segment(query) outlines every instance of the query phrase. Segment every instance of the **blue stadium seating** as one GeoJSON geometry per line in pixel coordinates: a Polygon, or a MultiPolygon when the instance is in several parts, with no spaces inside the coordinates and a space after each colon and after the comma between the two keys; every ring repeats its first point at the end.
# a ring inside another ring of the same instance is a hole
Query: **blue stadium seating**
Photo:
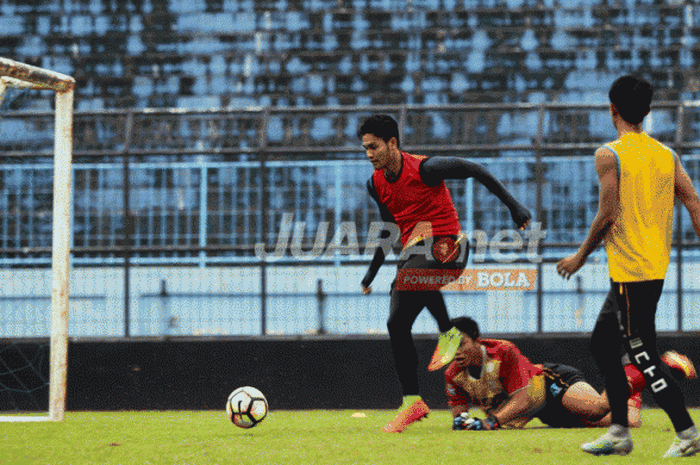
{"type": "MultiPolygon", "coordinates": [[[[0,55],[76,76],[78,110],[179,107],[189,109],[269,107],[265,137],[269,148],[357,147],[355,132],[361,111],[340,114],[332,108],[346,105],[409,104],[435,105],[405,112],[403,142],[409,145],[486,144],[513,146],[484,154],[503,159],[533,156],[532,145],[538,136],[542,143],[598,143],[610,137],[610,124],[606,109],[561,109],[548,112],[542,135],[536,109],[450,110],[439,106],[458,103],[605,104],[609,84],[620,74],[639,71],[656,84],[658,100],[697,99],[700,87],[696,72],[700,53],[695,49],[700,2],[641,0],[338,0],[332,3],[312,0],[5,0],[0,7],[0,55]],[[324,111],[294,109],[324,105],[324,111]]],[[[170,115],[138,112],[130,149],[176,154],[180,151],[218,151],[210,162],[222,161],[220,151],[252,149],[260,144],[259,113],[170,115]]],[[[144,227],[134,241],[153,241],[159,234],[153,220],[172,210],[194,217],[201,205],[191,200],[202,192],[195,180],[178,188],[189,196],[173,207],[174,196],[149,189],[155,172],[187,177],[202,166],[185,156],[186,166],[142,166],[132,202],[159,205],[159,209],[142,212],[144,227]]],[[[546,223],[562,225],[549,239],[564,241],[580,239],[597,192],[568,191],[566,168],[552,168],[545,198],[546,223]],[[586,219],[575,226],[558,220],[564,209],[546,202],[577,199],[587,205],[570,218],[586,219]]],[[[115,165],[98,167],[78,166],[76,175],[92,179],[76,202],[77,245],[106,244],[120,233],[122,225],[114,219],[97,224],[88,209],[114,194],[104,179],[121,172],[121,160],[115,165]]],[[[102,150],[117,152],[124,148],[123,114],[77,114],[74,126],[76,152],[102,150]]],[[[0,127],[0,149],[50,152],[53,142],[50,125],[8,116],[0,127]]],[[[677,120],[673,108],[653,112],[654,134],[667,142],[675,141],[677,120]]],[[[476,225],[490,230],[510,221],[485,210],[474,213],[476,225]]],[[[697,141],[698,110],[685,113],[684,141],[697,141]]],[[[41,176],[26,176],[37,195],[32,211],[42,211],[45,186],[41,176]]],[[[29,109],[49,109],[50,101],[28,96],[15,103],[29,109]]],[[[322,189],[334,171],[310,168],[315,188],[322,189]]],[[[0,238],[9,246],[23,236],[11,227],[0,225],[0,238]]],[[[511,176],[515,165],[491,161],[498,176],[511,176]]],[[[299,209],[302,197],[285,197],[279,210],[299,209]]],[[[299,169],[316,166],[307,152],[294,161],[299,169]]],[[[352,180],[354,194],[365,201],[363,177],[352,180]]],[[[255,172],[245,154],[234,157],[243,172],[255,172]]],[[[1,174],[7,184],[12,176],[33,171],[11,167],[1,174]]],[[[512,178],[514,184],[535,182],[528,171],[512,178]]],[[[16,187],[0,194],[0,203],[14,203],[14,193],[16,187]]],[[[49,235],[37,229],[33,244],[48,244],[49,235]]],[[[336,159],[358,158],[358,152],[322,155],[336,159]]],[[[591,155],[589,148],[568,155],[591,155]]],[[[184,161],[175,154],[167,162],[184,161]]],[[[287,178],[279,182],[291,189],[287,178]]],[[[365,204],[352,214],[361,215],[365,204]]]]}
{"type": "Polygon", "coordinates": [[[54,69],[77,77],[77,109],[168,107],[178,106],[187,108],[297,105],[346,105],[367,104],[568,101],[600,102],[612,76],[628,72],[642,72],[663,90],[664,99],[697,97],[695,45],[700,4],[692,1],[625,0],[338,0],[331,4],[318,0],[5,0],[0,17],[0,55],[54,69]]]}

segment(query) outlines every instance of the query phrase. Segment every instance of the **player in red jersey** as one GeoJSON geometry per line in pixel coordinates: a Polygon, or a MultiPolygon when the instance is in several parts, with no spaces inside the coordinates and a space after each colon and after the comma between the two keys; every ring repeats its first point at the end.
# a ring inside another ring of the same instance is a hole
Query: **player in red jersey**
{"type": "MultiPolygon", "coordinates": [[[[534,365],[511,341],[492,339],[481,339],[478,325],[472,318],[460,317],[452,320],[457,329],[463,334],[462,342],[455,358],[445,372],[446,388],[449,406],[454,417],[453,430],[491,430],[503,427],[521,428],[535,417],[547,425],[557,427],[609,426],[611,421],[610,408],[606,396],[597,392],[585,379],[580,370],[566,365],[547,363],[534,365]],[[468,417],[470,407],[479,407],[487,417],[481,419],[468,417]]],[[[645,385],[644,376],[631,364],[626,364],[625,369],[632,392],[628,401],[629,424],[636,427],[640,425],[641,392],[645,385]]]]}
{"type": "MultiPolygon", "coordinates": [[[[460,233],[461,228],[456,210],[444,180],[474,178],[486,187],[508,207],[517,226],[524,230],[531,217],[530,212],[523,206],[482,166],[457,157],[428,157],[401,152],[398,124],[390,115],[374,115],[364,121],[357,133],[375,170],[367,184],[369,192],[378,205],[382,221],[398,225],[403,251],[399,258],[397,275],[406,270],[443,270],[447,274],[460,274],[466,265],[469,248],[465,235],[460,233]]],[[[396,279],[391,289],[390,314],[387,325],[396,367],[404,398],[397,417],[382,429],[386,432],[401,432],[411,423],[427,415],[429,409],[420,397],[417,373],[417,356],[411,332],[412,326],[421,311],[427,307],[437,322],[441,335],[429,367],[431,371],[441,368],[452,360],[459,345],[461,334],[452,326],[442,295],[438,289],[398,289],[396,279]]],[[[371,284],[385,258],[384,248],[378,247],[361,285],[364,293],[371,293],[371,284]]]]}

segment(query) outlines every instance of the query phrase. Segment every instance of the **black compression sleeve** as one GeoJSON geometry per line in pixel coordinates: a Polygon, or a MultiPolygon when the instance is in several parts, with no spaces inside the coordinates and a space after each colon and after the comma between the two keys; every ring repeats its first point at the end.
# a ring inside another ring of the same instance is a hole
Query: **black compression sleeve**
{"type": "Polygon", "coordinates": [[[375,248],[375,253],[367,271],[364,277],[361,282],[363,286],[368,288],[371,284],[376,276],[377,272],[385,261],[385,257],[384,252],[382,246],[375,248]]]}
{"type": "Polygon", "coordinates": [[[436,186],[446,179],[461,179],[474,178],[495,195],[508,207],[514,220],[520,228],[531,216],[528,210],[514,198],[510,192],[487,170],[481,165],[461,158],[440,156],[426,158],[420,165],[420,172],[421,178],[427,185],[436,186]]]}
{"type": "MultiPolygon", "coordinates": [[[[375,253],[364,278],[362,279],[361,284],[366,287],[370,286],[375,277],[386,258],[382,247],[378,246],[375,250],[375,253]]],[[[379,209],[382,221],[395,223],[395,221],[392,215],[387,208],[381,201],[375,189],[371,179],[367,183],[367,188],[370,195],[376,203],[379,209]]],[[[385,238],[389,237],[389,231],[383,231],[380,237],[385,238]]]]}

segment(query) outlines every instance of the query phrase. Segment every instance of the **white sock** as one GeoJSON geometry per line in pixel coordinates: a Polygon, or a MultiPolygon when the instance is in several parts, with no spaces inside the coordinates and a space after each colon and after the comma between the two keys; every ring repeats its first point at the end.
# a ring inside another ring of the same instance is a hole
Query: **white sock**
{"type": "Polygon", "coordinates": [[[630,435],[629,428],[618,424],[611,424],[607,432],[610,436],[616,437],[620,438],[629,436],[630,435]]]}

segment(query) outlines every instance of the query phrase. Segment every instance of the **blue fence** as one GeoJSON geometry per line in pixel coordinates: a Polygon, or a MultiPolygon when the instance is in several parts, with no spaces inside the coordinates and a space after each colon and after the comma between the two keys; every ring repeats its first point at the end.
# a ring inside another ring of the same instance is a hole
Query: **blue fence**
{"type": "MultiPolygon", "coordinates": [[[[372,222],[379,220],[376,206],[366,192],[366,182],[371,173],[371,165],[365,161],[271,161],[262,166],[260,162],[200,162],[135,163],[129,168],[130,213],[133,223],[129,244],[124,244],[125,225],[123,165],[115,163],[75,164],[73,172],[73,248],[112,247],[112,263],[120,263],[119,253],[124,245],[134,248],[133,262],[142,265],[165,264],[189,264],[206,265],[258,262],[253,246],[261,242],[274,249],[284,214],[291,215],[294,221],[304,223],[301,239],[304,247],[313,243],[322,226],[330,225],[325,245],[331,241],[333,228],[350,221],[356,229],[360,252],[364,252],[372,222]],[[227,246],[238,250],[216,253],[195,250],[157,251],[155,247],[190,247],[227,246]],[[261,176],[266,176],[264,193],[261,176]],[[148,252],[138,252],[138,247],[147,248],[148,252]],[[266,209],[259,204],[264,197],[266,209]],[[265,233],[263,224],[270,225],[265,233]]],[[[583,241],[597,209],[597,179],[591,157],[545,157],[540,160],[544,176],[540,221],[547,232],[547,243],[583,241]]],[[[0,166],[0,249],[51,247],[52,166],[48,164],[0,166]]],[[[448,184],[465,231],[481,230],[491,237],[496,231],[514,228],[509,213],[491,193],[473,180],[449,180],[448,184]]],[[[506,185],[522,203],[533,208],[536,204],[535,164],[530,156],[479,160],[483,165],[506,185]]],[[[50,254],[46,252],[34,258],[19,255],[0,257],[0,265],[50,264],[50,254]]],[[[91,257],[88,252],[73,258],[75,266],[101,264],[111,257],[91,257]]],[[[697,166],[700,157],[686,157],[688,166],[697,166]]],[[[364,257],[344,257],[352,261],[367,259],[368,251],[364,257]]],[[[684,227],[693,231],[688,221],[684,227]]]]}
{"type": "MultiPolygon", "coordinates": [[[[261,242],[274,249],[284,215],[288,215],[305,228],[293,231],[305,249],[313,244],[322,227],[328,227],[324,246],[331,242],[334,230],[343,222],[351,222],[356,229],[361,257],[346,253],[342,260],[367,260],[365,249],[372,222],[379,221],[376,206],[367,194],[365,185],[372,169],[366,161],[306,161],[268,162],[263,170],[260,162],[201,162],[143,163],[131,166],[129,174],[130,212],[133,227],[128,245],[124,239],[125,231],[123,166],[115,163],[77,164],[74,168],[73,236],[71,246],[83,251],[72,260],[76,266],[121,262],[122,248],[126,245],[134,249],[133,262],[142,265],[165,264],[195,264],[200,266],[258,262],[254,247],[261,242]],[[89,250],[96,247],[113,251],[96,258],[89,250]],[[195,250],[218,246],[229,248],[219,251],[195,250]],[[268,179],[263,192],[262,174],[268,179]],[[265,198],[265,209],[259,203],[265,198]]],[[[597,179],[591,157],[543,157],[540,161],[544,174],[538,219],[546,233],[546,242],[550,244],[582,242],[597,210],[597,179]]],[[[51,246],[52,166],[47,164],[0,166],[0,249],[45,248],[51,246]]],[[[465,231],[483,230],[490,237],[497,231],[514,228],[509,213],[490,192],[472,180],[449,180],[448,184],[465,231]]],[[[505,184],[523,204],[535,209],[538,191],[532,158],[506,158],[478,160],[505,184]]],[[[0,260],[2,266],[46,265],[50,264],[50,250],[32,255],[6,254],[0,260]]],[[[684,164],[697,184],[700,180],[700,155],[684,156],[684,164]]],[[[683,211],[682,234],[687,240],[695,240],[692,225],[683,211]]],[[[560,252],[550,251],[552,256],[560,256],[560,252]]]]}
{"type": "MultiPolygon", "coordinates": [[[[364,185],[368,173],[365,161],[300,161],[269,163],[269,216],[277,221],[284,213],[306,223],[302,240],[304,252],[309,252],[322,222],[352,221],[356,225],[359,254],[344,253],[307,260],[296,258],[289,248],[282,258],[260,263],[253,246],[259,239],[274,248],[280,227],[261,235],[262,210],[254,199],[261,164],[253,162],[210,162],[143,164],[131,168],[132,207],[134,218],[132,269],[124,270],[123,234],[124,212],[120,187],[122,167],[114,164],[75,165],[73,250],[89,250],[90,245],[110,246],[101,253],[80,252],[72,258],[70,333],[77,337],[110,337],[135,336],[299,334],[383,334],[388,304],[388,286],[393,278],[392,266],[386,265],[377,280],[375,293],[367,298],[359,293],[359,283],[372,251],[365,248],[372,221],[377,221],[376,207],[368,200],[364,185]],[[199,249],[212,244],[241,247],[236,251],[213,252],[199,249]],[[156,179],[171,178],[169,188],[158,187],[156,179]],[[125,289],[125,272],[130,278],[125,289]]],[[[554,272],[552,263],[538,269],[544,279],[534,291],[448,293],[447,301],[453,315],[468,314],[479,318],[487,332],[565,332],[590,330],[606,291],[607,279],[602,252],[594,258],[602,263],[581,274],[582,281],[563,282],[554,272]]],[[[560,245],[582,241],[597,209],[597,181],[590,157],[542,158],[548,181],[539,220],[548,225],[539,251],[547,263],[572,250],[560,245]]],[[[4,268],[0,296],[0,337],[48,336],[50,254],[46,252],[33,255],[9,254],[0,260],[4,268]]],[[[683,267],[672,265],[659,313],[659,330],[698,329],[697,252],[685,249],[683,267]],[[684,282],[679,296],[678,279],[684,282]]],[[[469,180],[449,182],[465,231],[483,230],[488,241],[499,227],[513,229],[507,213],[487,190],[469,180]]],[[[7,248],[22,242],[29,248],[50,243],[50,217],[31,209],[39,203],[25,200],[22,208],[5,208],[3,246],[7,248]]],[[[50,186],[40,187],[51,178],[49,166],[33,165],[0,168],[4,179],[16,179],[15,189],[7,182],[0,198],[51,199],[50,186]]],[[[529,179],[526,159],[484,159],[483,164],[503,180],[527,204],[533,204],[536,188],[529,179]]],[[[434,322],[424,314],[415,325],[416,332],[435,332],[434,322]]],[[[485,266],[492,258],[487,248],[485,256],[473,251],[470,266],[485,266]]],[[[683,160],[697,183],[699,157],[694,156],[683,160]]],[[[522,247],[515,267],[533,267],[522,247]]],[[[694,234],[688,218],[682,223],[685,231],[694,234]]]]}
{"type": "MultiPolygon", "coordinates": [[[[448,296],[451,311],[479,316],[488,331],[523,332],[587,331],[608,286],[602,255],[596,256],[600,266],[582,275],[582,281],[562,282],[553,272],[552,263],[583,241],[597,209],[597,180],[591,155],[599,144],[614,137],[605,106],[504,104],[439,107],[412,106],[353,108],[262,109],[243,111],[117,111],[76,114],[74,139],[71,308],[70,331],[75,337],[100,337],[233,334],[383,333],[392,267],[385,265],[374,295],[366,298],[356,293],[371,252],[367,246],[378,212],[365,190],[370,171],[354,131],[362,116],[381,111],[395,114],[403,126],[402,145],[413,153],[470,157],[491,170],[532,212],[546,234],[537,251],[544,261],[532,262],[521,249],[512,266],[536,268],[541,277],[533,290],[514,294],[470,292],[448,296]],[[290,243],[283,257],[261,260],[260,247],[272,254],[284,220],[292,223],[290,243]],[[327,252],[338,231],[355,234],[345,245],[327,252]],[[322,255],[310,258],[319,239],[322,255]]],[[[4,338],[47,335],[52,206],[52,113],[4,112],[1,126],[4,163],[0,168],[0,271],[2,275],[0,333],[4,338]]],[[[680,209],[674,225],[675,246],[660,315],[660,330],[691,330],[697,328],[697,239],[687,214],[680,209]]],[[[700,110],[693,102],[665,102],[655,107],[645,124],[648,131],[677,150],[696,187],[700,182],[700,110]]],[[[498,231],[514,229],[508,213],[486,189],[471,180],[448,181],[464,230],[490,241],[498,231]]],[[[482,267],[494,261],[491,251],[476,240],[471,266],[482,267]]],[[[435,332],[434,323],[427,316],[416,323],[416,331],[435,332]]]]}

